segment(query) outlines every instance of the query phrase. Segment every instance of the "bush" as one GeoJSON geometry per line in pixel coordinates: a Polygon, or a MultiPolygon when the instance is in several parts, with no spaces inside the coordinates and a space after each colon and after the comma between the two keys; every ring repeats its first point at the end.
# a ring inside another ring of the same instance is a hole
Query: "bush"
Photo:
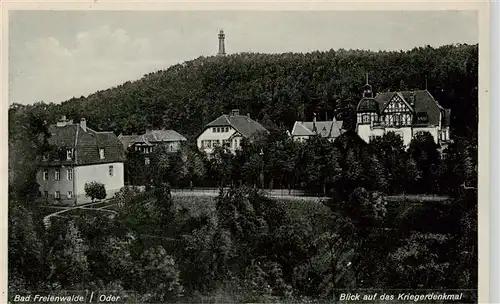
{"type": "Polygon", "coordinates": [[[95,182],[92,182],[86,183],[84,188],[85,190],[86,196],[91,198],[92,202],[95,199],[102,199],[106,198],[106,192],[104,184],[100,183],[93,181],[95,182]]]}
{"type": "Polygon", "coordinates": [[[123,207],[127,205],[132,202],[135,197],[141,194],[141,192],[139,188],[134,186],[125,186],[120,189],[120,191],[116,192],[114,196],[116,199],[117,203],[119,207],[123,207]]]}

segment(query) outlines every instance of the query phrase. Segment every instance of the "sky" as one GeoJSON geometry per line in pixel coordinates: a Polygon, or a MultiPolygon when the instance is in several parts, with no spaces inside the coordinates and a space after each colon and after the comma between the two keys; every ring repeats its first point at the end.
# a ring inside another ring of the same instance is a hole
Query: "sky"
{"type": "Polygon", "coordinates": [[[405,50],[427,45],[436,46],[458,43],[478,44],[478,14],[471,11],[138,11],[9,11],[9,103],[29,104],[40,101],[59,103],[73,97],[83,96],[141,78],[144,74],[165,69],[172,65],[203,56],[216,55],[218,48],[218,34],[220,29],[224,29],[227,54],[246,52],[275,53],[338,49],[405,50]]]}

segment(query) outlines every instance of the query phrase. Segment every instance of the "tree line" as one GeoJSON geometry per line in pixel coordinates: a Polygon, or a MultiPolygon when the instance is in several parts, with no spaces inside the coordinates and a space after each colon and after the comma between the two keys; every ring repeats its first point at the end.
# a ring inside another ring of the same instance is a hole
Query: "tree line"
{"type": "Polygon", "coordinates": [[[320,136],[314,136],[305,142],[294,141],[284,130],[274,129],[267,133],[260,133],[252,141],[242,140],[242,147],[233,154],[226,148],[218,146],[210,156],[200,151],[196,146],[185,144],[176,152],[171,152],[161,145],[154,148],[152,153],[145,154],[129,149],[125,166],[126,181],[132,185],[153,185],[155,181],[168,182],[175,188],[212,187],[242,185],[263,189],[301,189],[312,194],[346,197],[357,187],[394,195],[405,194],[432,194],[453,195],[463,184],[473,187],[477,186],[477,144],[468,139],[456,137],[454,142],[444,149],[436,144],[431,134],[427,132],[417,134],[407,149],[401,138],[392,131],[367,143],[360,139],[355,132],[346,132],[332,142],[320,136]],[[149,165],[145,165],[145,157],[150,159],[149,165]]]}

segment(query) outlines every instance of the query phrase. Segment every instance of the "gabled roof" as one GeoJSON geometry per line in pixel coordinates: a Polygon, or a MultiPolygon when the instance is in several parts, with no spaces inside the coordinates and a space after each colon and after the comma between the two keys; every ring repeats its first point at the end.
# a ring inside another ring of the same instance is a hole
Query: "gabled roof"
{"type": "MultiPolygon", "coordinates": [[[[381,92],[376,94],[374,100],[377,102],[378,106],[377,112],[382,111],[387,105],[395,94],[398,94],[412,109],[416,114],[421,113],[426,113],[429,124],[435,125],[439,124],[440,112],[446,115],[445,110],[434,98],[428,90],[416,90],[414,91],[383,92],[381,92]],[[414,97],[414,103],[411,107],[410,97],[413,93],[414,97]]],[[[370,103],[364,97],[358,105],[358,111],[362,111],[365,105],[368,107],[369,111],[375,110],[376,106],[370,103]]]]}
{"type": "Polygon", "coordinates": [[[186,141],[187,139],[183,136],[177,132],[173,130],[150,130],[146,132],[146,133],[136,137],[130,142],[130,145],[135,145],[133,144],[140,143],[151,144],[163,142],[169,142],[186,141]]]}
{"type": "Polygon", "coordinates": [[[323,137],[331,138],[335,138],[339,136],[342,132],[342,127],[343,121],[338,121],[335,119],[332,121],[316,121],[315,123],[312,121],[296,121],[292,130],[291,136],[311,136],[317,134],[323,137]],[[314,131],[314,124],[316,128],[316,131],[314,131]]]}
{"type": "Polygon", "coordinates": [[[64,164],[85,165],[114,162],[123,162],[125,158],[123,146],[117,136],[112,132],[98,132],[87,127],[85,131],[79,124],[69,123],[63,126],[52,125],[48,127],[52,137],[48,139],[49,144],[53,145],[59,148],[74,149],[74,154],[71,160],[50,161],[53,164],[64,164]],[[103,147],[105,158],[100,160],[99,150],[103,147]]]}
{"type": "MultiPolygon", "coordinates": [[[[427,90],[419,90],[415,91],[403,91],[399,92],[408,104],[410,104],[410,97],[413,93],[415,97],[413,109],[416,113],[427,113],[428,121],[429,124],[435,125],[439,124],[440,114],[441,110],[444,110],[434,98],[427,90]]],[[[379,104],[379,105],[382,110],[391,99],[395,92],[384,92],[376,94],[375,98],[379,104]]]]}
{"type": "Polygon", "coordinates": [[[254,134],[258,132],[268,132],[261,124],[247,116],[243,115],[227,115],[225,114],[220,116],[216,119],[206,125],[205,129],[210,127],[221,126],[230,126],[240,133],[243,137],[248,138],[254,134]]]}
{"type": "Polygon", "coordinates": [[[125,149],[127,149],[130,145],[132,141],[133,140],[137,137],[139,136],[137,135],[119,135],[118,137],[120,141],[121,141],[124,148],[125,149]]]}

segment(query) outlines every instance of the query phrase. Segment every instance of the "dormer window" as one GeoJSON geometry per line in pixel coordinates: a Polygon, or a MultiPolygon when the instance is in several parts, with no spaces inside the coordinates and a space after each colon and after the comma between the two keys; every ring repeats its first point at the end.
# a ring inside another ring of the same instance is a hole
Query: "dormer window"
{"type": "Polygon", "coordinates": [[[65,159],[70,160],[72,159],[72,149],[67,149],[66,151],[67,155],[67,158],[65,159]]]}
{"type": "Polygon", "coordinates": [[[104,159],[105,157],[105,150],[104,148],[100,148],[99,151],[100,159],[104,159]]]}

